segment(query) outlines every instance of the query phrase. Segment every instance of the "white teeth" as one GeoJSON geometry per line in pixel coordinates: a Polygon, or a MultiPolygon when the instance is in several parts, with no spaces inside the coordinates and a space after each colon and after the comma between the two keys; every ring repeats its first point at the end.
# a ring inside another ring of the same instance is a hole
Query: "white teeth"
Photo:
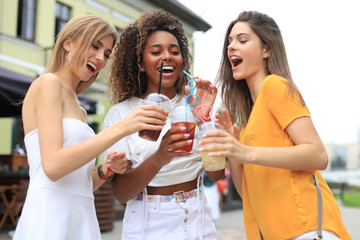
{"type": "Polygon", "coordinates": [[[89,62],[88,61],[88,65],[90,65],[94,70],[95,72],[97,69],[97,68],[93,63],[89,62]]]}
{"type": "MultiPolygon", "coordinates": [[[[164,65],[163,70],[173,70],[175,69],[171,66],[165,66],[164,65]]],[[[159,68],[159,70],[160,70],[160,69],[159,68]]]]}
{"type": "Polygon", "coordinates": [[[232,56],[231,59],[232,60],[241,60],[241,58],[236,56],[232,56]]]}

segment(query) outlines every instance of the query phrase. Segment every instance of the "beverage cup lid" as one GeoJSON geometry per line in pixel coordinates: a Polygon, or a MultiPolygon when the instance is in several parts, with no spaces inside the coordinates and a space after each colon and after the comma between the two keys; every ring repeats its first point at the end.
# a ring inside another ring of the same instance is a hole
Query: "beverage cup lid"
{"type": "Polygon", "coordinates": [[[217,130],[225,131],[221,126],[219,123],[214,122],[210,121],[211,122],[206,122],[201,124],[199,127],[199,132],[200,136],[208,131],[217,130]]]}
{"type": "Polygon", "coordinates": [[[172,123],[179,122],[197,122],[197,119],[195,115],[192,110],[192,107],[188,106],[180,106],[173,108],[171,112],[171,121],[172,123]]]}
{"type": "Polygon", "coordinates": [[[147,96],[146,96],[144,100],[142,100],[142,104],[152,104],[160,106],[164,108],[166,112],[170,112],[171,108],[171,100],[166,96],[162,94],[154,93],[152,93],[147,96]]]}

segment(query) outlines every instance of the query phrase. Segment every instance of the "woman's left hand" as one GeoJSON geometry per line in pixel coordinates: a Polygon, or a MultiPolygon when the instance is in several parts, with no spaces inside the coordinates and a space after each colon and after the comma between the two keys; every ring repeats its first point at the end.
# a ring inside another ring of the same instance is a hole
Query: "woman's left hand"
{"type": "Polygon", "coordinates": [[[216,113],[216,118],[215,122],[219,123],[222,127],[225,130],[232,135],[235,139],[239,140],[240,130],[237,124],[233,124],[231,120],[230,116],[227,110],[226,109],[222,109],[222,113],[224,120],[223,120],[221,115],[218,113],[216,113]]]}
{"type": "MultiPolygon", "coordinates": [[[[196,90],[196,94],[199,98],[198,104],[194,105],[195,108],[201,104],[204,105],[208,105],[212,107],[215,101],[217,94],[218,90],[215,85],[213,85],[210,81],[206,80],[204,80],[198,77],[194,77],[194,79],[197,85],[196,90]]],[[[201,111],[202,115],[203,113],[203,116],[208,116],[210,112],[210,108],[205,108],[201,109],[201,111]]],[[[188,104],[192,105],[195,104],[197,100],[196,97],[190,96],[188,100],[189,100],[188,104]]],[[[186,95],[190,94],[191,89],[189,89],[186,85],[185,89],[186,95]]]]}
{"type": "Polygon", "coordinates": [[[129,170],[130,170],[130,161],[127,159],[126,154],[124,151],[119,151],[115,152],[111,151],[107,153],[107,160],[105,164],[106,166],[106,168],[110,168],[111,171],[118,174],[122,174],[129,170]]]}

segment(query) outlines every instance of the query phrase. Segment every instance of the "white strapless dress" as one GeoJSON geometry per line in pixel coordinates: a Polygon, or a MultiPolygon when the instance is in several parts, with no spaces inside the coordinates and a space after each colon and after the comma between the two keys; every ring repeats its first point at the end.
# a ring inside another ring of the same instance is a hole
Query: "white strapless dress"
{"type": "MultiPolygon", "coordinates": [[[[98,240],[101,238],[94,202],[92,174],[95,163],[95,159],[79,169],[67,175],[56,182],[52,182],[45,174],[42,167],[38,135],[38,131],[34,130],[28,134],[24,138],[30,169],[29,173],[30,181],[23,210],[15,231],[14,240],[98,240]]],[[[70,118],[64,118],[63,125],[64,147],[72,146],[90,138],[95,135],[94,131],[86,124],[79,120],[70,118]]]]}

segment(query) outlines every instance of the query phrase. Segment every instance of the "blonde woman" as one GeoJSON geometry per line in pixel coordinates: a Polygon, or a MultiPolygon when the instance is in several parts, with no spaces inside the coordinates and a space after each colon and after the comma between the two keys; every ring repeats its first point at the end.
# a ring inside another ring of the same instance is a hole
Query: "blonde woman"
{"type": "Polygon", "coordinates": [[[101,236],[95,210],[93,191],[106,181],[111,179],[114,172],[123,173],[127,167],[127,160],[121,152],[110,152],[107,156],[107,162],[101,165],[94,171],[96,157],[121,138],[142,129],[162,129],[165,119],[165,115],[162,109],[156,106],[140,107],[134,110],[129,116],[108,129],[96,135],[86,122],[86,111],[79,106],[77,95],[86,90],[95,80],[99,72],[105,65],[110,56],[117,37],[115,29],[102,19],[91,15],[83,15],[72,19],[66,24],[59,34],[45,74],[36,79],[30,87],[24,100],[22,112],[25,136],[25,142],[30,168],[30,182],[26,199],[19,222],[15,231],[14,239],[59,240],[100,240],[101,236]]]}

